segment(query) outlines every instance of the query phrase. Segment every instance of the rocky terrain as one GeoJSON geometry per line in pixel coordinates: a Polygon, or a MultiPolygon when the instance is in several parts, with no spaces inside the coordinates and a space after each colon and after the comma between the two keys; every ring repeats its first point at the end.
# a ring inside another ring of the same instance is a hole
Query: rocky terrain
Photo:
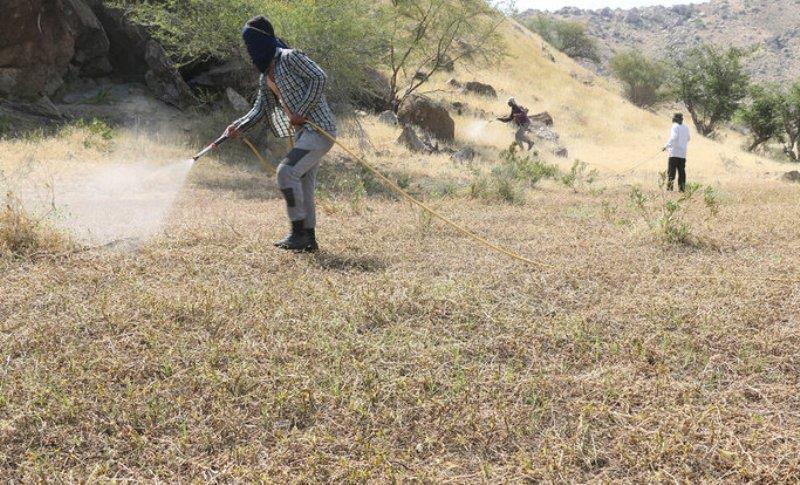
{"type": "MultiPolygon", "coordinates": [[[[667,7],[636,8],[628,10],[619,9],[585,10],[574,8],[565,8],[548,15],[561,19],[582,21],[588,25],[590,34],[599,41],[603,65],[596,66],[599,72],[605,73],[608,61],[617,50],[632,48],[641,49],[650,56],[666,57],[705,42],[743,47],[756,45],[760,48],[751,56],[748,66],[754,78],[762,81],[785,82],[800,78],[800,0],[713,0],[708,3],[667,7]]],[[[539,11],[529,10],[521,14],[523,20],[543,13],[539,11]]]]}
{"type": "Polygon", "coordinates": [[[137,120],[145,112],[150,118],[203,104],[197,95],[202,90],[226,93],[225,99],[232,104],[243,97],[231,89],[248,94],[253,86],[240,82],[250,67],[236,61],[215,60],[201,65],[189,64],[178,69],[162,47],[146,28],[132,21],[124,10],[109,5],[101,0],[8,0],[3,2],[4,13],[0,18],[0,125],[4,131],[18,132],[77,118],[99,118],[118,123],[128,123],[137,120]]]}

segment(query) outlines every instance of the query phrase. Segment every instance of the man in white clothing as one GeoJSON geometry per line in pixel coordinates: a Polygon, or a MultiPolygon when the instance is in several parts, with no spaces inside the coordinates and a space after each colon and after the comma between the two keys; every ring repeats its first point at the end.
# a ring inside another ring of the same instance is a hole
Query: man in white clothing
{"type": "Polygon", "coordinates": [[[685,192],[686,180],[686,170],[685,172],[688,144],[690,140],[690,135],[688,127],[683,124],[683,113],[676,113],[673,117],[673,123],[669,140],[663,149],[663,151],[669,150],[670,154],[668,166],[668,175],[667,190],[673,190],[675,176],[677,171],[679,190],[685,192]]]}

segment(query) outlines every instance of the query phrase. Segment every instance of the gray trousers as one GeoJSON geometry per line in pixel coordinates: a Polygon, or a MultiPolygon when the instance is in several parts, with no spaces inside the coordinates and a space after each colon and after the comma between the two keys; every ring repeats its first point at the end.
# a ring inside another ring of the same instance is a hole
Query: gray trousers
{"type": "Polygon", "coordinates": [[[524,144],[528,144],[528,151],[534,146],[534,143],[530,136],[530,126],[528,125],[518,126],[515,135],[515,141],[521,149],[525,150],[524,144]]]}
{"type": "Polygon", "coordinates": [[[333,147],[333,143],[322,135],[306,127],[300,127],[294,137],[294,147],[281,162],[277,169],[277,182],[286,201],[288,216],[291,221],[305,220],[305,228],[310,229],[315,228],[316,222],[315,193],[317,174],[322,157],[333,147]]]}

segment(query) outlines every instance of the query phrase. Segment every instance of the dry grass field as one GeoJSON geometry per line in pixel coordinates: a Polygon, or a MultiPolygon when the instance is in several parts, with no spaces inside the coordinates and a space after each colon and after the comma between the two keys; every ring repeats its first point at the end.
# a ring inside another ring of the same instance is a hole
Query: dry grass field
{"type": "MultiPolygon", "coordinates": [[[[495,84],[501,94],[552,112],[571,159],[558,162],[542,146],[541,157],[566,172],[576,157],[601,170],[597,182],[569,186],[549,178],[507,200],[473,196],[475,180],[499,164],[498,153],[510,140],[510,131],[472,116],[457,117],[458,143],[476,146],[481,159],[465,166],[442,156],[409,155],[393,143],[398,131],[367,118],[361,120],[373,146],[366,152],[378,165],[453,220],[542,264],[528,266],[478,247],[383,191],[337,151],[329,158],[322,177],[321,252],[314,255],[287,254],[270,245],[287,231],[282,202],[272,178],[235,144],[196,164],[159,225],[119,239],[87,243],[58,228],[70,217],[58,210],[62,190],[79,174],[142,161],[165,164],[186,158],[200,146],[198,137],[121,129],[106,141],[82,127],[50,137],[0,141],[0,186],[17,194],[41,222],[32,224],[15,206],[0,213],[0,477],[6,480],[264,481],[269,482],[365,481],[482,482],[526,481],[597,482],[800,481],[800,186],[781,182],[771,173],[787,167],[742,153],[733,134],[723,143],[695,140],[689,177],[715,190],[694,194],[664,224],[667,202],[678,200],[657,187],[661,157],[619,177],[615,175],[650,157],[664,141],[668,118],[634,109],[600,79],[589,87],[569,74],[580,68],[561,57],[554,64],[542,57],[538,39],[509,28],[511,57],[502,66],[455,73],[495,84]],[[29,244],[7,246],[16,228],[29,244]]],[[[504,103],[454,93],[436,93],[500,115],[504,103]]]]}

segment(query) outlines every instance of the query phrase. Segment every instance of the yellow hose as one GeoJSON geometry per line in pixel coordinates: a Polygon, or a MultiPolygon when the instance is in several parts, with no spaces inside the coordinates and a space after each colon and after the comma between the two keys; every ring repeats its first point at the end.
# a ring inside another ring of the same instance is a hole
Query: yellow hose
{"type": "Polygon", "coordinates": [[[416,205],[451,227],[461,234],[490,249],[516,260],[535,266],[542,268],[553,268],[541,262],[534,261],[519,254],[492,243],[491,242],[449,219],[424,203],[418,200],[409,194],[362,157],[358,155],[341,143],[334,137],[311,121],[307,121],[308,124],[329,140],[340,147],[351,156],[358,160],[360,163],[390,188],[413,205],[416,205]]]}
{"type": "Polygon", "coordinates": [[[256,147],[243,135],[241,135],[241,140],[251,149],[254,154],[259,160],[262,166],[265,170],[269,170],[273,173],[275,173],[274,167],[261,155],[256,147]]]}

